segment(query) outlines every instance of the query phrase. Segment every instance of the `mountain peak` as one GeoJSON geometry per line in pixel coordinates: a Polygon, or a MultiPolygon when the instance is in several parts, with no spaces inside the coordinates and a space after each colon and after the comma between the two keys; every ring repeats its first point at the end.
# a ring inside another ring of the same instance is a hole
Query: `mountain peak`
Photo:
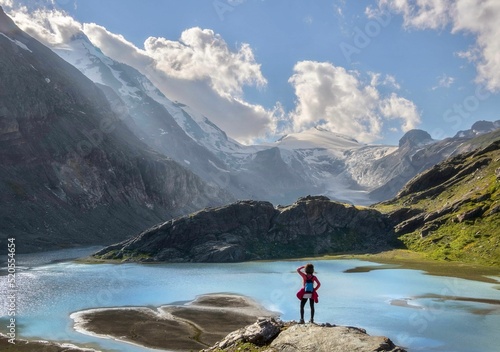
{"type": "Polygon", "coordinates": [[[476,136],[494,131],[500,127],[500,120],[495,121],[491,121],[479,120],[472,125],[470,129],[466,130],[462,130],[458,132],[455,136],[457,138],[472,138],[476,136]]]}
{"type": "Polygon", "coordinates": [[[18,28],[15,24],[13,20],[6,14],[1,6],[0,7],[0,32],[7,33],[17,30],[18,30],[18,28]]]}
{"type": "Polygon", "coordinates": [[[408,144],[411,146],[418,146],[427,144],[434,141],[428,132],[418,129],[413,129],[405,133],[405,134],[399,141],[399,147],[401,147],[406,144],[408,144]]]}
{"type": "Polygon", "coordinates": [[[75,34],[71,36],[70,41],[71,42],[78,41],[82,41],[93,45],[90,40],[83,32],[80,31],[75,34]]]}

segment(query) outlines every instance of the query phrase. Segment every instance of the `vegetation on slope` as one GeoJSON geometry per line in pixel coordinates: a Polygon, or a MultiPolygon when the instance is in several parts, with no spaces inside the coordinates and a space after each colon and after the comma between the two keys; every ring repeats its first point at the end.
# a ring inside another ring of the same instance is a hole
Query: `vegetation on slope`
{"type": "Polygon", "coordinates": [[[500,265],[500,138],[486,147],[472,152],[459,155],[435,166],[411,180],[393,200],[377,204],[375,208],[390,215],[395,224],[395,230],[408,249],[424,253],[430,258],[442,260],[458,261],[496,266],[500,265]]]}

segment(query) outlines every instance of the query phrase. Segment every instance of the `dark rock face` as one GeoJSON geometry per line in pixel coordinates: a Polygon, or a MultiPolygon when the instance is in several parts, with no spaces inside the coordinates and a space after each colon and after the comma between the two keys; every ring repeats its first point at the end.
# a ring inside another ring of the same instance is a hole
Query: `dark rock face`
{"type": "Polygon", "coordinates": [[[415,129],[407,132],[399,141],[399,147],[402,147],[403,145],[408,144],[411,146],[417,146],[432,142],[433,142],[433,140],[429,133],[425,131],[417,129],[415,129]]]}
{"type": "Polygon", "coordinates": [[[190,262],[232,262],[259,259],[270,259],[294,257],[351,251],[372,251],[390,248],[395,241],[389,219],[375,210],[361,209],[331,201],[326,197],[312,197],[308,196],[300,199],[290,206],[275,208],[271,203],[255,201],[240,201],[227,206],[211,209],[207,209],[156,226],[127,241],[110,246],[95,254],[96,258],[145,261],[190,262]]]}
{"type": "Polygon", "coordinates": [[[207,185],[196,176],[170,159],[152,151],[132,134],[119,116],[115,114],[100,89],[77,70],[44,46],[20,30],[0,8],[0,100],[0,191],[2,195],[0,206],[0,240],[10,237],[18,238],[20,252],[62,248],[73,245],[108,244],[121,240],[163,219],[184,214],[207,206],[226,203],[230,198],[218,189],[207,185]]]}

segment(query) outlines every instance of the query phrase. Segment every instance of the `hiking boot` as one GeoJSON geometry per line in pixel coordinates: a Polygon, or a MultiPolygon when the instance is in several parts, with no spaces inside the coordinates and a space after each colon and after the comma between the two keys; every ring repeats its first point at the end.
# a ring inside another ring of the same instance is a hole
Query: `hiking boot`
{"type": "Polygon", "coordinates": [[[312,319],[310,319],[309,323],[314,324],[314,320],[312,319]]]}
{"type": "Polygon", "coordinates": [[[305,324],[304,319],[300,319],[299,322],[299,324],[304,324],[304,322],[305,324]]]}

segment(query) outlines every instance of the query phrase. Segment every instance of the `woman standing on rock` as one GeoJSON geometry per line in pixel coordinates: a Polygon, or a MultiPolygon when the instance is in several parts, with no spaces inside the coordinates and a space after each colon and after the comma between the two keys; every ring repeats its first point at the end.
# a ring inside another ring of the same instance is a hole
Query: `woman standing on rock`
{"type": "Polygon", "coordinates": [[[309,299],[310,306],[311,312],[311,316],[310,323],[314,323],[314,314],[315,312],[314,303],[318,303],[318,296],[317,291],[321,285],[317,277],[313,275],[314,271],[314,265],[309,263],[304,266],[300,266],[297,271],[303,280],[303,286],[297,293],[297,297],[301,300],[300,307],[300,315],[301,317],[299,323],[302,324],[304,323],[304,308],[307,301],[309,299]],[[301,271],[304,269],[305,273],[301,271]],[[316,283],[316,286],[313,284],[316,283]]]}

